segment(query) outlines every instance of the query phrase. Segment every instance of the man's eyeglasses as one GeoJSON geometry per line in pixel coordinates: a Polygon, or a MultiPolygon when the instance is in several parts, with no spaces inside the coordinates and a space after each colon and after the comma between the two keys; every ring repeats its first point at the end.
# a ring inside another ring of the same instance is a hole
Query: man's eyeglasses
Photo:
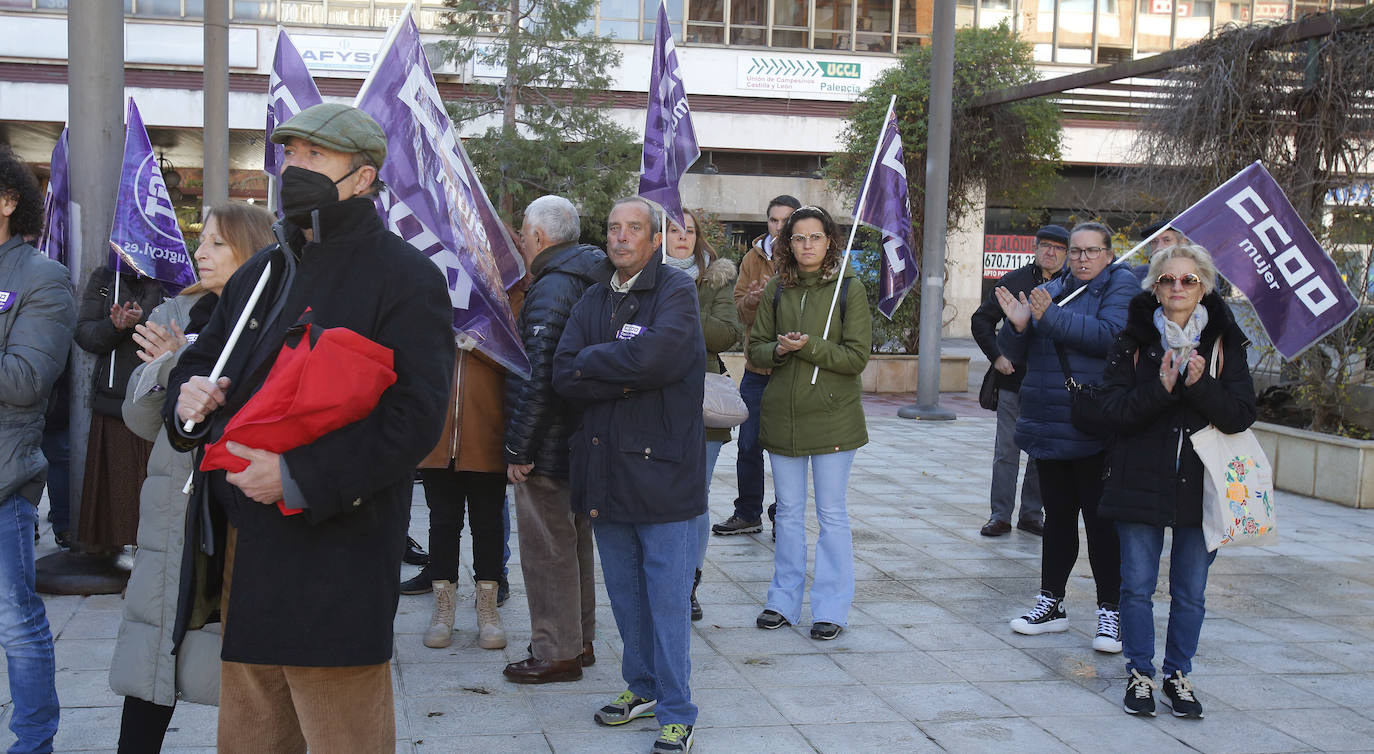
{"type": "Polygon", "coordinates": [[[1159,276],[1155,282],[1158,285],[1168,288],[1174,287],[1175,283],[1181,283],[1182,287],[1187,288],[1192,288],[1197,286],[1202,282],[1198,275],[1192,273],[1188,273],[1181,276],[1166,273],[1159,276]]]}
{"type": "Polygon", "coordinates": [[[789,237],[792,244],[802,244],[809,239],[814,245],[827,238],[826,234],[822,232],[814,232],[806,235],[802,234],[794,234],[789,237]]]}
{"type": "Polygon", "coordinates": [[[1049,242],[1041,241],[1036,244],[1037,249],[1045,251],[1054,251],[1058,253],[1064,253],[1067,249],[1065,245],[1049,242]]]}
{"type": "Polygon", "coordinates": [[[1076,258],[1095,259],[1105,252],[1109,251],[1108,247],[1095,246],[1093,247],[1070,247],[1067,254],[1071,258],[1076,258]]]}

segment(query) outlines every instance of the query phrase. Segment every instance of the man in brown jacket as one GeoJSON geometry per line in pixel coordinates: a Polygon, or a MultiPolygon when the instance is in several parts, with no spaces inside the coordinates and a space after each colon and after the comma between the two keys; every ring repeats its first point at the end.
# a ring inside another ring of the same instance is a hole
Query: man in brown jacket
{"type": "MultiPolygon", "coordinates": [[[[737,451],[738,496],[734,502],[735,512],[729,519],[712,527],[714,533],[720,535],[742,534],[760,532],[764,489],[763,449],[758,441],[760,409],[763,392],[769,378],[769,371],[757,369],[747,362],[740,386],[740,393],[749,410],[749,417],[740,427],[737,451]]],[[[764,286],[774,274],[772,249],[785,222],[801,204],[797,199],[788,195],[781,195],[771,200],[767,209],[768,234],[758,237],[741,261],[733,296],[746,339],[756,316],[764,286]]],[[[769,507],[770,520],[776,508],[775,504],[769,507]]]]}
{"type": "MultiPolygon", "coordinates": [[[[443,649],[451,644],[456,610],[456,596],[459,573],[459,543],[466,506],[472,544],[472,560],[476,585],[477,645],[486,649],[503,649],[507,639],[497,608],[503,581],[503,556],[506,543],[505,503],[506,467],[503,453],[505,369],[471,347],[473,341],[459,343],[444,427],[439,443],[421,463],[419,469],[430,517],[429,530],[430,562],[419,575],[401,584],[403,593],[435,592],[431,624],[423,638],[424,646],[443,649]]],[[[523,297],[523,281],[507,293],[512,310],[518,311],[523,297]]]]}

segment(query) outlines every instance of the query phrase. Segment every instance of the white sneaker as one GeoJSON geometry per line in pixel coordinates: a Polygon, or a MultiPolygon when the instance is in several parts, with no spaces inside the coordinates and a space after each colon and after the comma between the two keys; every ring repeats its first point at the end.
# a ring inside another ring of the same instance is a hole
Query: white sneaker
{"type": "Polygon", "coordinates": [[[1048,591],[1042,590],[1039,595],[1035,606],[1028,613],[1010,621],[1010,627],[1017,633],[1031,635],[1053,632],[1068,631],[1068,622],[1061,600],[1054,598],[1048,591]]]}
{"type": "Polygon", "coordinates": [[[1120,639],[1120,615],[1116,605],[1108,603],[1101,603],[1097,610],[1098,628],[1092,644],[1094,650],[1106,653],[1122,653],[1122,643],[1120,639]]]}

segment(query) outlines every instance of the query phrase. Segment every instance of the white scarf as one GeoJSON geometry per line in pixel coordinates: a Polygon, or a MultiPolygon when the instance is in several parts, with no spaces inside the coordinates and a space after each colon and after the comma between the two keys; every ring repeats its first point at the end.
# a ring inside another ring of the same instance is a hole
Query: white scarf
{"type": "Polygon", "coordinates": [[[1161,334],[1161,345],[1165,351],[1174,351],[1175,361],[1181,374],[1186,370],[1188,353],[1199,346],[1201,333],[1208,322],[1208,313],[1206,307],[1199,304],[1185,325],[1181,327],[1165,316],[1162,306],[1156,309],[1153,316],[1154,324],[1161,334]]]}

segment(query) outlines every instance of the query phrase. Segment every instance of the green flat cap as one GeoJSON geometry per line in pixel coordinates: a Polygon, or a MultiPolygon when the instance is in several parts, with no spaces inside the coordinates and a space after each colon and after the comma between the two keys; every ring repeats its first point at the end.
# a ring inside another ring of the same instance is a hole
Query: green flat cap
{"type": "Polygon", "coordinates": [[[283,144],[291,137],[297,137],[339,152],[366,154],[379,169],[384,163],[387,151],[386,137],[382,129],[372,117],[360,109],[347,105],[332,103],[322,103],[305,109],[274,129],[270,137],[272,143],[283,144]]]}

